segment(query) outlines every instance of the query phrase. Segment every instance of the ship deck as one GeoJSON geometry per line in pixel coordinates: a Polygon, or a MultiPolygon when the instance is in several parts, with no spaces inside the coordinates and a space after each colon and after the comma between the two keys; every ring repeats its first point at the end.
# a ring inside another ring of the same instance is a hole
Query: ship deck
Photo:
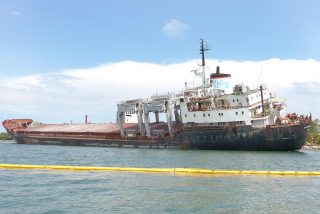
{"type": "MultiPolygon", "coordinates": [[[[33,134],[40,133],[44,133],[48,134],[51,133],[59,133],[63,134],[65,133],[82,134],[87,133],[87,134],[91,133],[102,134],[120,134],[120,126],[116,123],[88,123],[86,124],[42,124],[30,126],[16,130],[17,133],[33,134]]],[[[163,122],[155,122],[150,124],[150,131],[159,130],[163,130],[166,134],[168,131],[168,127],[167,123],[163,122]]],[[[139,125],[135,123],[124,123],[124,129],[128,131],[135,131],[136,133],[140,133],[139,125]]],[[[181,129],[181,124],[179,123],[173,122],[173,126],[175,130],[181,129]]]]}

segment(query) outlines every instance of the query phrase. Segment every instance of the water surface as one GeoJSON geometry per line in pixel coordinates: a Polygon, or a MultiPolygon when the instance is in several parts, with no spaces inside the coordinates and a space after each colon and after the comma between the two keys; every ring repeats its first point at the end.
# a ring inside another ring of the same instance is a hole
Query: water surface
{"type": "MultiPolygon", "coordinates": [[[[220,176],[180,176],[172,174],[152,174],[120,172],[79,172],[32,170],[0,170],[0,213],[319,213],[320,201],[318,197],[320,193],[320,177],[272,176],[250,175],[220,176]]],[[[268,152],[224,151],[130,149],[122,148],[77,147],[65,146],[21,145],[3,142],[0,145],[0,163],[27,164],[75,165],[92,166],[147,167],[161,167],[165,168],[182,167],[189,167],[219,169],[265,170],[301,170],[320,171],[320,150],[301,150],[297,152],[268,152]]]]}

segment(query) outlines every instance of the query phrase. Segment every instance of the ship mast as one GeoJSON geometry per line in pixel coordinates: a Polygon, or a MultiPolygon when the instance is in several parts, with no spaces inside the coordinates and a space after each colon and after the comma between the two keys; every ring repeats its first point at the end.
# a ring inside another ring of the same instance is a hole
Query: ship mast
{"type": "Polygon", "coordinates": [[[207,46],[207,44],[204,45],[204,41],[202,38],[200,41],[200,53],[202,56],[202,65],[201,63],[202,71],[202,84],[204,88],[206,86],[206,82],[205,67],[205,51],[207,51],[210,49],[207,46]]]}

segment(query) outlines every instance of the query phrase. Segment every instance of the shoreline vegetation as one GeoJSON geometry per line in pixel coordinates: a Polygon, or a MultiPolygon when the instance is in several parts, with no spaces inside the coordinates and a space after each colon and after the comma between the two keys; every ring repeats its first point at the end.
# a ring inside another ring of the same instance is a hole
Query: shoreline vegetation
{"type": "Polygon", "coordinates": [[[316,119],[311,122],[310,127],[309,133],[307,138],[306,143],[303,147],[303,148],[308,149],[320,149],[320,120],[318,119],[316,119]]]}
{"type": "Polygon", "coordinates": [[[0,140],[13,140],[12,136],[10,135],[6,132],[1,132],[0,135],[0,140]]]}
{"type": "MultiPolygon", "coordinates": [[[[318,119],[316,119],[311,122],[310,127],[309,133],[307,138],[306,143],[303,147],[305,149],[320,149],[320,120],[318,119]]],[[[0,140],[13,140],[12,136],[10,135],[6,132],[1,132],[0,135],[0,140]]]]}

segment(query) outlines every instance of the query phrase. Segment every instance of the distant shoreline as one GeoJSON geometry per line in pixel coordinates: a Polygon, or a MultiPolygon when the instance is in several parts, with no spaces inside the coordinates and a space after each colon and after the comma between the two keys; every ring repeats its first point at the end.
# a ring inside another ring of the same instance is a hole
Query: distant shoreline
{"type": "Polygon", "coordinates": [[[1,132],[0,135],[0,140],[13,140],[12,135],[11,137],[8,133],[4,132],[1,132]]]}

